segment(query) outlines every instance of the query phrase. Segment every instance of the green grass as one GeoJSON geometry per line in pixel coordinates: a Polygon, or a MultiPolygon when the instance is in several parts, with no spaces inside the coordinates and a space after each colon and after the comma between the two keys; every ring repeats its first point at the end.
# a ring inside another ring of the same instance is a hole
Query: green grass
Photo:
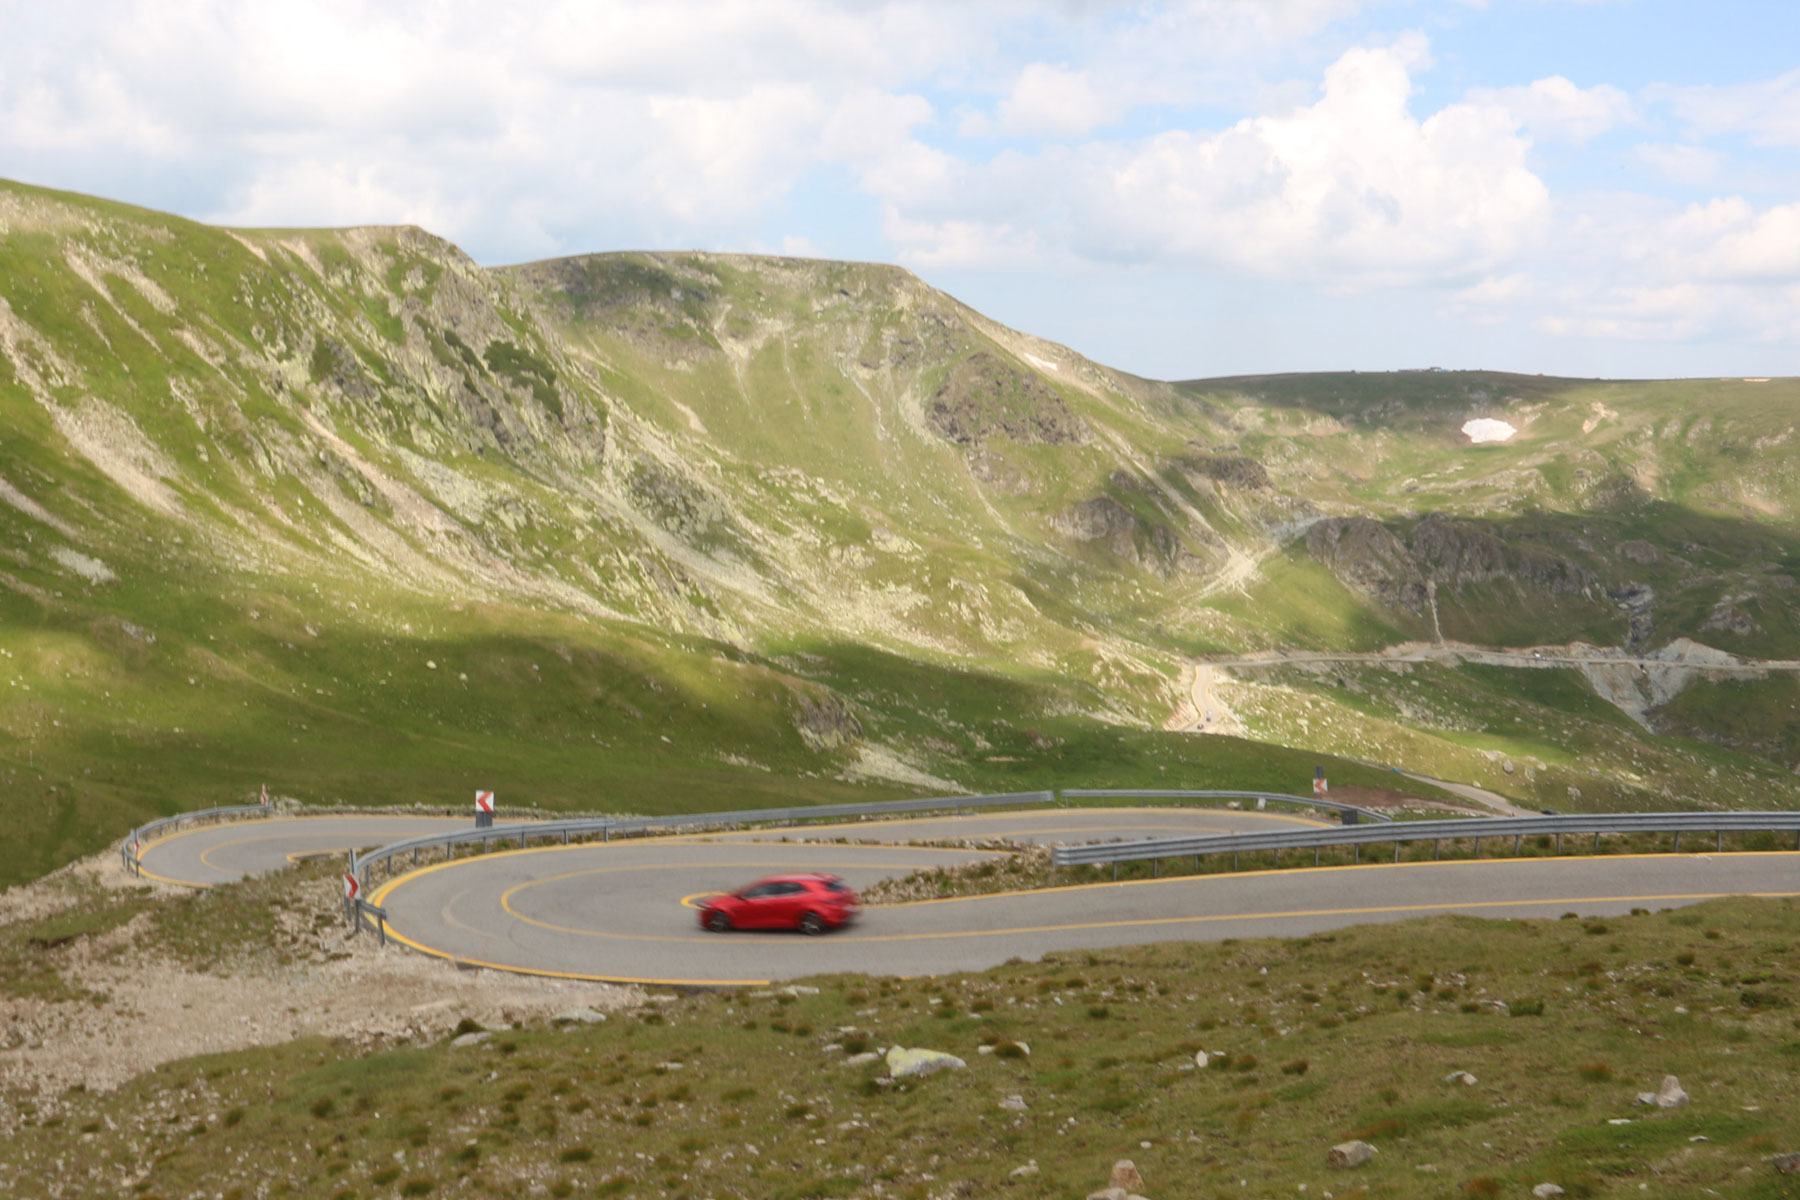
{"type": "Polygon", "coordinates": [[[1800,935],[1800,908],[1791,901],[1736,900],[1614,920],[1600,939],[1576,923],[1447,919],[1349,929],[1305,939],[1185,943],[1062,955],[978,974],[916,979],[825,977],[804,981],[819,991],[697,994],[647,1006],[598,1026],[525,1026],[477,1048],[419,1043],[366,1053],[323,1039],[170,1063],[109,1094],[78,1092],[6,1109],[0,1180],[64,1154],[65,1187],[106,1190],[122,1165],[148,1172],[141,1195],[254,1189],[265,1164],[279,1161],[288,1195],[330,1196],[345,1188],[523,1191],[533,1177],[564,1181],[572,1194],[815,1196],[989,1194],[1053,1197],[1101,1186],[1116,1158],[1133,1158],[1152,1193],[1218,1191],[1265,1199],[1353,1187],[1403,1199],[1486,1189],[1517,1195],[1548,1179],[1576,1194],[1636,1194],[1642,1181],[1664,1194],[1781,1195],[1767,1158],[1800,1140],[1793,1059],[1754,1048],[1795,1041],[1793,1009],[1741,1006],[1742,977],[1794,999],[1788,949],[1800,935]],[[850,1034],[876,1045],[926,1046],[959,1054],[970,1066],[917,1081],[883,1083],[881,1065],[844,1066],[850,1034]],[[1367,1136],[1382,1152],[1353,1176],[1327,1172],[1324,1150],[1348,1136],[1367,1136]],[[1633,1100],[1675,1073],[1694,1099],[1688,1108],[1662,1113],[1633,1100]],[[1486,1000],[1530,994],[1547,998],[1527,1035],[1486,1000]],[[1029,1057],[979,1053],[982,1045],[1029,1044],[1029,1057]],[[1225,1055],[1219,1069],[1194,1070],[1199,1050],[1225,1055]],[[996,1107],[1009,1094],[1025,1098],[1023,1115],[996,1107]],[[1443,1081],[1454,1070],[1478,1077],[1474,1087],[1443,1081]],[[1034,1159],[1038,1176],[1009,1175],[1034,1159]]]}

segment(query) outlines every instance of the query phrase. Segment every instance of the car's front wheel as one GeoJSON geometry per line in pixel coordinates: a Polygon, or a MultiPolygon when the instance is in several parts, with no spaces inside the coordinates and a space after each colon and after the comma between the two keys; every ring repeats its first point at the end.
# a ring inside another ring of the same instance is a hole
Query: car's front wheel
{"type": "Polygon", "coordinates": [[[826,927],[823,920],[817,912],[809,911],[802,915],[797,926],[800,932],[809,936],[816,936],[823,933],[826,927]]]}
{"type": "Polygon", "coordinates": [[[712,910],[707,916],[705,924],[707,929],[713,932],[718,933],[729,931],[732,926],[730,917],[721,910],[712,910]]]}

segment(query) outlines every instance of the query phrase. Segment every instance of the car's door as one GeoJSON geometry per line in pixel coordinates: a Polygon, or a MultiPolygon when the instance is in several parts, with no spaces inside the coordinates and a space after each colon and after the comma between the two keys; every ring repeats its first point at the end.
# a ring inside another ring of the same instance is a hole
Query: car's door
{"type": "Polygon", "coordinates": [[[776,927],[789,927],[797,922],[808,898],[807,890],[802,884],[790,881],[772,885],[779,890],[770,907],[770,925],[776,927]]]}
{"type": "Polygon", "coordinates": [[[775,893],[780,884],[763,884],[741,891],[737,897],[740,903],[734,922],[739,928],[765,928],[774,923],[774,915],[779,907],[779,898],[775,893]]]}

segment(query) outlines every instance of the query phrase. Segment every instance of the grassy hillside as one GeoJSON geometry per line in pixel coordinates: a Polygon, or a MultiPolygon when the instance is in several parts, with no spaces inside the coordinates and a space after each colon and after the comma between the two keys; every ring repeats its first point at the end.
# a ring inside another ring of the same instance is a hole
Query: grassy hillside
{"type": "MultiPolygon", "coordinates": [[[[1381,746],[1262,724],[1286,749],[1163,734],[1189,654],[1271,647],[1375,648],[1411,638],[1660,644],[1679,634],[1749,655],[1800,647],[1792,604],[1790,383],[1600,383],[1477,374],[1281,377],[1172,385],[1138,380],[992,322],[895,267],[725,255],[611,254],[489,271],[420,229],[224,230],[99,200],[0,182],[0,762],[17,837],[0,850],[0,883],[30,877],[157,813],[242,798],[262,784],[307,801],[456,803],[478,785],[525,806],[654,811],[993,787],[1152,783],[1290,786],[1330,749],[1462,774],[1457,739],[1399,713],[1381,746]],[[1470,449],[1455,431],[1467,415],[1504,415],[1522,426],[1513,444],[1470,449]]],[[[1674,746],[1655,751],[1671,802],[1720,802],[1761,774],[1674,746]]],[[[1755,756],[1775,750],[1695,705],[1681,732],[1755,756]]],[[[1520,737],[1555,740],[1566,713],[1513,688],[1520,737]]],[[[1592,794],[1638,795],[1629,761],[1600,757],[1592,794]]]]}

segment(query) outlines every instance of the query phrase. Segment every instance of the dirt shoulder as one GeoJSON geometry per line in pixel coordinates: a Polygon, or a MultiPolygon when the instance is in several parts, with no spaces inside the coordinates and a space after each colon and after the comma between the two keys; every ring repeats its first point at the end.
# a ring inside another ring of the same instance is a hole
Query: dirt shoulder
{"type": "MultiPolygon", "coordinates": [[[[642,990],[465,969],[393,946],[383,949],[369,933],[350,937],[331,877],[304,870],[266,877],[240,894],[210,893],[204,896],[135,879],[111,850],[0,895],[0,931],[15,962],[0,985],[0,1094],[43,1107],[72,1086],[107,1091],[164,1062],[323,1035],[366,1046],[441,1037],[466,1018],[493,1029],[585,1010],[582,1020],[646,1000],[642,990]],[[169,932],[179,921],[194,943],[171,951],[169,932]],[[258,948],[238,937],[266,934],[273,926],[273,946],[258,948]],[[106,920],[133,913],[124,923],[105,929],[106,920]]],[[[0,1105],[0,1126],[11,1120],[10,1106],[0,1105]]]]}

